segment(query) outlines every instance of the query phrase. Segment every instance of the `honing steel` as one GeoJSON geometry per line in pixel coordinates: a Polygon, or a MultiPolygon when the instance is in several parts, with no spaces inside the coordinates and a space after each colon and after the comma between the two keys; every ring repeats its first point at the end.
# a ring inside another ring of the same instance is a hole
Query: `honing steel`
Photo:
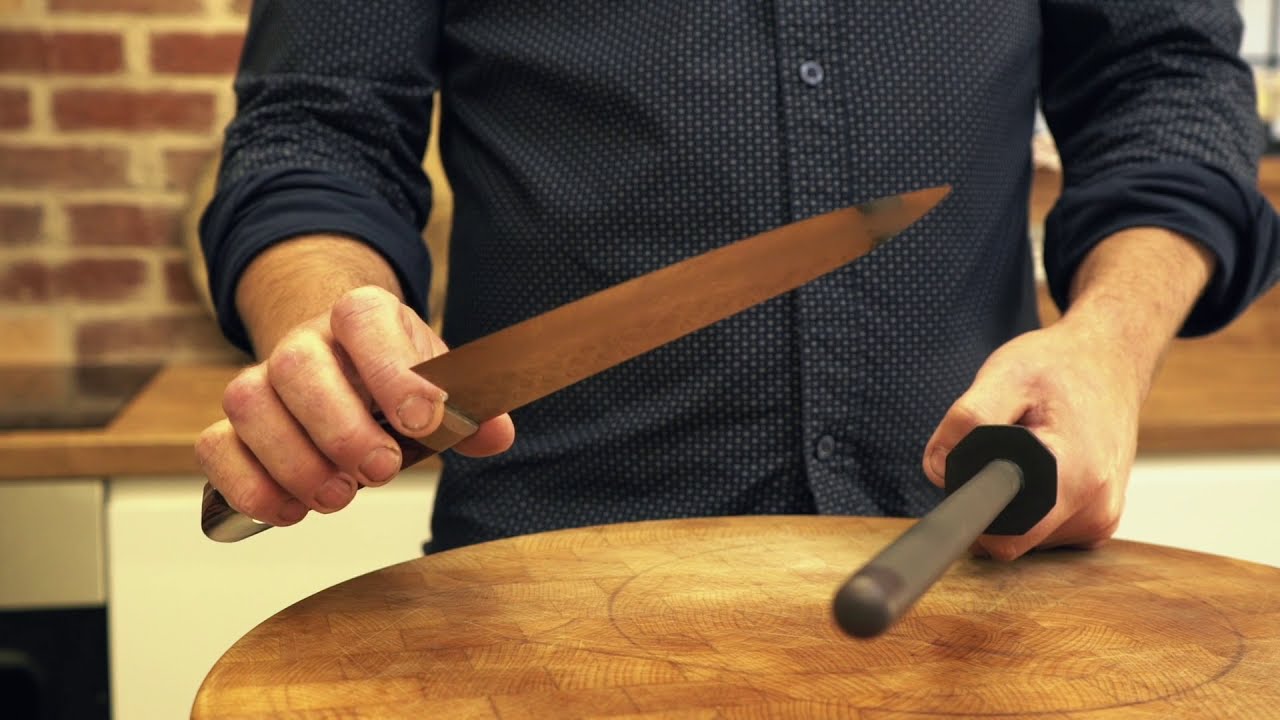
{"type": "Polygon", "coordinates": [[[945,471],[945,499],[849,578],[838,590],[832,605],[837,623],[847,633],[858,638],[876,637],[894,624],[981,534],[1022,535],[1033,527],[1056,505],[1057,489],[1056,458],[1028,429],[1014,425],[987,425],[978,427],[965,436],[948,455],[945,471]]]}
{"type": "MultiPolygon", "coordinates": [[[[421,363],[413,369],[449,395],[441,429],[420,440],[403,437],[381,416],[380,424],[401,446],[404,468],[447,449],[476,431],[479,423],[519,407],[797,287],[865,255],[924,216],[950,192],[949,186],[939,186],[875,200],[806,219],[723,246],[614,286],[485,336],[421,363]]],[[[236,542],[271,527],[233,510],[218,491],[206,483],[200,524],[207,537],[222,542],[236,542]]]]}

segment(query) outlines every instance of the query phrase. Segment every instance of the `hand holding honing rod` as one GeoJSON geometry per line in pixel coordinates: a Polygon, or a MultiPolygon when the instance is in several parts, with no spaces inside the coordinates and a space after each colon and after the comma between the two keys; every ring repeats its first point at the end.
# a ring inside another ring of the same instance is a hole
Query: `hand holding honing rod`
{"type": "Polygon", "coordinates": [[[1021,535],[1033,528],[1057,503],[1056,461],[1052,453],[1026,428],[1012,425],[989,425],[976,427],[948,455],[945,474],[946,499],[859,570],[838,590],[834,602],[834,613],[839,626],[850,635],[866,638],[877,636],[898,620],[981,534],[1021,535]]]}

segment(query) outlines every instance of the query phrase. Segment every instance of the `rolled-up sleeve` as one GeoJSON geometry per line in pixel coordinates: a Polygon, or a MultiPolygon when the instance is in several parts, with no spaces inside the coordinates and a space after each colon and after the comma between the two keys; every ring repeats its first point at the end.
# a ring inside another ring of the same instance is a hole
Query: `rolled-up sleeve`
{"type": "Polygon", "coordinates": [[[1280,248],[1275,211],[1257,188],[1257,166],[1263,145],[1251,71],[1237,56],[1242,24],[1232,1],[1183,2],[1174,0],[1045,0],[1041,3],[1043,28],[1042,106],[1063,158],[1063,194],[1045,222],[1045,267],[1051,295],[1065,309],[1072,275],[1095,244],[1125,227],[1157,226],[1183,234],[1206,246],[1218,260],[1215,274],[1181,330],[1183,336],[1203,335],[1225,326],[1280,277],[1280,248]]]}
{"type": "Polygon", "coordinates": [[[402,0],[348,2],[341,0],[260,0],[254,4],[236,82],[237,112],[226,132],[217,191],[202,217],[200,232],[212,296],[222,331],[236,345],[251,352],[248,335],[235,308],[235,292],[240,276],[258,253],[280,241],[306,234],[329,233],[357,238],[380,252],[395,270],[410,304],[425,317],[431,264],[420,234],[431,208],[431,189],[421,165],[429,135],[433,93],[439,85],[436,61],[439,27],[439,4],[402,0]]]}

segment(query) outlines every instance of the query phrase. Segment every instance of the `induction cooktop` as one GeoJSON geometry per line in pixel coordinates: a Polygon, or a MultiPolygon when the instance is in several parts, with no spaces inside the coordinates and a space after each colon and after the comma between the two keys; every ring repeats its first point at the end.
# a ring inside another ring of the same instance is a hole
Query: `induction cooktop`
{"type": "Polygon", "coordinates": [[[131,364],[42,365],[0,365],[0,430],[73,429],[90,429],[106,426],[150,380],[162,367],[158,364],[131,364]]]}

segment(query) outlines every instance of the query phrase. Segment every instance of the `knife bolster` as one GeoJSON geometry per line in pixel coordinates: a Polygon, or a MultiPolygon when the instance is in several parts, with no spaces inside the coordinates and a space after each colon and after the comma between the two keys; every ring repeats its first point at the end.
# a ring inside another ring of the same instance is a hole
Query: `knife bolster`
{"type": "Polygon", "coordinates": [[[385,417],[381,412],[375,413],[375,419],[383,430],[390,435],[400,448],[402,456],[401,469],[407,468],[452,447],[458,442],[478,431],[478,424],[446,403],[441,423],[435,431],[422,438],[411,438],[400,433],[385,417]]]}
{"type": "Polygon", "coordinates": [[[437,430],[419,441],[436,453],[449,449],[462,440],[478,431],[478,424],[455,409],[446,402],[442,421],[437,430]]]}

